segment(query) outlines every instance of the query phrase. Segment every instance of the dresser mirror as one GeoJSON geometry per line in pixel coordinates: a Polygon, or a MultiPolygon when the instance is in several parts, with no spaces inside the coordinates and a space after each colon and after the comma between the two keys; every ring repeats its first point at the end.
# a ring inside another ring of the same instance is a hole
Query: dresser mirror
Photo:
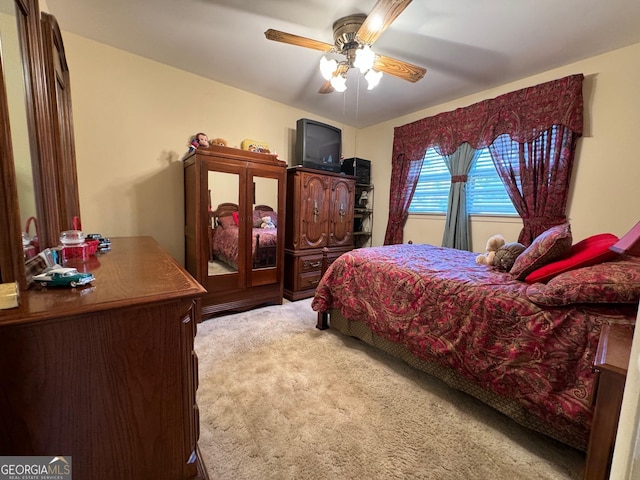
{"type": "Polygon", "coordinates": [[[0,165],[2,169],[2,197],[0,205],[0,223],[7,227],[0,230],[0,277],[3,282],[18,281],[21,287],[25,288],[25,281],[22,248],[22,220],[20,212],[24,212],[26,218],[35,214],[36,205],[32,155],[35,143],[30,132],[34,132],[32,105],[30,101],[32,98],[30,65],[28,60],[32,44],[29,40],[30,31],[34,23],[29,21],[38,13],[33,11],[33,3],[29,4],[18,0],[0,0],[0,52],[2,68],[0,103],[0,113],[3,127],[0,136],[0,165]]]}
{"type": "MultiPolygon", "coordinates": [[[[68,87],[68,74],[60,32],[53,17],[44,13],[41,23],[38,0],[0,0],[0,53],[1,57],[0,94],[0,184],[0,223],[4,228],[0,229],[0,279],[3,283],[17,281],[22,289],[27,287],[26,283],[22,234],[29,218],[37,219],[38,244],[43,247],[56,246],[59,233],[70,228],[70,216],[79,214],[74,150],[61,147],[68,144],[73,137],[73,127],[67,120],[71,115],[70,95],[68,87]],[[56,64],[63,68],[63,91],[56,86],[56,64]]],[[[33,236],[37,233],[34,227],[29,233],[33,236]]]]}
{"type": "Polygon", "coordinates": [[[2,12],[0,19],[0,47],[4,69],[4,73],[13,157],[20,215],[20,225],[26,225],[28,218],[37,216],[35,197],[35,191],[33,178],[31,143],[29,139],[29,124],[27,108],[27,92],[24,80],[28,74],[23,67],[18,26],[18,21],[22,21],[18,15],[19,9],[14,0],[0,0],[2,12]]]}

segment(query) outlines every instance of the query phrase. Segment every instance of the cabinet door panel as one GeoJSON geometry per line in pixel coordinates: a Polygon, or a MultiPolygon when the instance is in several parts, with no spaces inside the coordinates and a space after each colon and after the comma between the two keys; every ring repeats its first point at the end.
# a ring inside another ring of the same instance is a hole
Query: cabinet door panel
{"type": "Polygon", "coordinates": [[[354,193],[353,182],[338,178],[333,178],[331,184],[330,219],[331,224],[330,229],[331,234],[329,240],[329,246],[344,246],[352,243],[353,215],[354,193]]]}
{"type": "Polygon", "coordinates": [[[300,177],[302,182],[301,189],[301,237],[300,248],[315,248],[327,246],[328,242],[327,234],[328,230],[329,214],[329,181],[326,176],[310,174],[304,174],[300,177]]]}

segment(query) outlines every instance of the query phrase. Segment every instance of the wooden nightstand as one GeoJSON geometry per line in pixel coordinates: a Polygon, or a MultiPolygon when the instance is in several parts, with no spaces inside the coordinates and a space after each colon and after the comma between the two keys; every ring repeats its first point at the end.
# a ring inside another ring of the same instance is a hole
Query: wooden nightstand
{"type": "Polygon", "coordinates": [[[633,327],[629,325],[603,325],[600,337],[593,368],[596,373],[596,382],[594,388],[595,407],[587,454],[584,476],[584,480],[593,480],[608,479],[610,470],[622,400],[628,367],[633,335],[633,327]]]}

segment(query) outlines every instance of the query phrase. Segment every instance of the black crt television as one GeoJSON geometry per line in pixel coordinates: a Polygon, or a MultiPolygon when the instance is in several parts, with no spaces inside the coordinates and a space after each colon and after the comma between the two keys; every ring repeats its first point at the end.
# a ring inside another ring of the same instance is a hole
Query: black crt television
{"type": "Polygon", "coordinates": [[[304,167],[340,173],[341,171],[341,148],[342,134],[341,129],[318,121],[302,118],[297,121],[296,128],[296,163],[304,167]]]}

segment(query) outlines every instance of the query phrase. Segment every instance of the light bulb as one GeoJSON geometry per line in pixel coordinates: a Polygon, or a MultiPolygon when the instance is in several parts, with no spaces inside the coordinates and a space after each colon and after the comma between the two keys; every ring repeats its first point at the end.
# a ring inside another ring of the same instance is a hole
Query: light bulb
{"type": "Polygon", "coordinates": [[[355,55],[355,59],[353,65],[354,67],[359,68],[361,73],[363,74],[372,68],[374,63],[375,57],[375,53],[371,49],[369,45],[366,45],[361,48],[356,50],[355,55]]]}
{"type": "Polygon", "coordinates": [[[382,72],[376,71],[372,69],[365,74],[365,79],[367,80],[368,86],[368,90],[371,90],[376,87],[379,83],[382,77],[382,72]]]}
{"type": "Polygon", "coordinates": [[[333,77],[338,65],[337,61],[334,59],[330,59],[330,60],[323,56],[320,62],[320,70],[322,75],[325,80],[331,80],[333,77]]]}
{"type": "Polygon", "coordinates": [[[338,92],[344,92],[346,89],[346,77],[342,75],[337,75],[339,76],[334,76],[330,81],[331,84],[334,89],[338,92]]]}

